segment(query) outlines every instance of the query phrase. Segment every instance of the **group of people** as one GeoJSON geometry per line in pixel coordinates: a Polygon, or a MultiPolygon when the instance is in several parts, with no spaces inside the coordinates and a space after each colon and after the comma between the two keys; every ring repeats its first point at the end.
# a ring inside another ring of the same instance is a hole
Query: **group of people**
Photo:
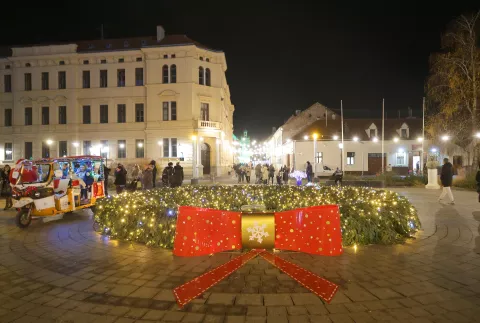
{"type": "Polygon", "coordinates": [[[288,182],[290,172],[290,168],[285,165],[280,168],[281,169],[276,170],[273,164],[268,165],[267,163],[263,165],[259,163],[254,168],[252,164],[243,164],[242,163],[233,165],[233,169],[239,183],[251,183],[252,172],[254,172],[256,184],[271,184],[271,185],[275,184],[275,180],[277,185],[287,184],[288,182]]]}
{"type": "MultiPolygon", "coordinates": [[[[131,175],[131,181],[127,184],[127,170],[120,162],[117,166],[114,173],[115,180],[114,185],[115,185],[117,194],[121,193],[126,189],[133,191],[141,189],[148,190],[156,187],[157,169],[155,160],[152,160],[149,164],[145,166],[143,171],[138,164],[135,164],[131,175]]],[[[173,167],[173,163],[169,162],[162,172],[162,185],[166,187],[178,187],[182,185],[184,178],[183,168],[178,161],[175,167],[173,167]]],[[[106,181],[105,186],[108,186],[108,175],[111,170],[105,167],[104,170],[106,181]]]]}
{"type": "Polygon", "coordinates": [[[0,169],[0,192],[2,197],[3,195],[6,199],[6,204],[4,210],[6,210],[10,209],[13,205],[12,199],[11,194],[12,196],[12,191],[9,178],[10,176],[11,169],[9,165],[5,165],[4,169],[0,169]]]}

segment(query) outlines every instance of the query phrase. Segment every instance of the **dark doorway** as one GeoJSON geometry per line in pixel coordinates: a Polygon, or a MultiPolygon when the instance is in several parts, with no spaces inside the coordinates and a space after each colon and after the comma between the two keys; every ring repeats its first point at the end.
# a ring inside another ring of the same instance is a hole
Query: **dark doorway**
{"type": "Polygon", "coordinates": [[[210,154],[211,152],[210,147],[208,144],[204,143],[201,146],[201,162],[203,166],[203,172],[205,175],[209,175],[211,171],[210,158],[210,154]]]}
{"type": "MultiPolygon", "coordinates": [[[[368,153],[368,174],[373,175],[381,172],[382,166],[382,154],[380,153],[368,153]]],[[[385,154],[384,157],[384,167],[388,166],[386,159],[385,154]]]]}

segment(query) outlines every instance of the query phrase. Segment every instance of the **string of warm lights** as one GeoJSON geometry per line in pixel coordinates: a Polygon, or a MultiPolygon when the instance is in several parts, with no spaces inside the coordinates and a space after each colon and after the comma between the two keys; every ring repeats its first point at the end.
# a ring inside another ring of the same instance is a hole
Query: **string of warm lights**
{"type": "Polygon", "coordinates": [[[270,211],[282,211],[317,205],[338,204],[341,212],[343,245],[389,244],[401,242],[416,232],[421,226],[416,210],[406,198],[392,191],[360,187],[276,186],[237,185],[235,186],[185,186],[177,188],[161,188],[153,190],[125,193],[99,201],[95,216],[99,224],[102,234],[120,240],[134,241],[153,246],[172,248],[176,229],[176,215],[179,206],[192,206],[235,211],[239,211],[242,205],[262,204],[270,211]]]}

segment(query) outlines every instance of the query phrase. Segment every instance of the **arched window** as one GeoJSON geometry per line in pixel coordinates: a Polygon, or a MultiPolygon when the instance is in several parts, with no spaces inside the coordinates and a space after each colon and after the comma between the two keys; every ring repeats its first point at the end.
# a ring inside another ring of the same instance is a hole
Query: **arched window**
{"type": "Polygon", "coordinates": [[[206,84],[204,85],[211,86],[211,78],[210,69],[208,68],[206,68],[205,73],[205,78],[206,84]]]}
{"type": "Polygon", "coordinates": [[[163,83],[169,83],[169,70],[168,65],[164,65],[162,71],[162,77],[163,83]]]}
{"type": "Polygon", "coordinates": [[[176,75],[177,77],[176,69],[176,65],[174,64],[170,66],[170,83],[176,83],[176,75]]]}
{"type": "Polygon", "coordinates": [[[199,67],[199,83],[200,85],[204,85],[205,84],[204,81],[204,71],[203,67],[199,67]]]}

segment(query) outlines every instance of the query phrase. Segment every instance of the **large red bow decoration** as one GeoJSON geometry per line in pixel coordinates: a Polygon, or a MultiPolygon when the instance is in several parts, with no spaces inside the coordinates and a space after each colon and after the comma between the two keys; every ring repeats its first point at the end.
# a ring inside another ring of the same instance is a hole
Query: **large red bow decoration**
{"type": "Polygon", "coordinates": [[[254,226],[248,228],[242,227],[242,222],[250,215],[235,212],[185,206],[180,207],[177,220],[177,225],[173,251],[174,255],[187,257],[207,255],[223,251],[243,249],[246,239],[245,234],[251,234],[248,240],[257,240],[256,247],[261,247],[264,240],[274,238],[274,247],[278,249],[299,251],[312,254],[332,256],[339,255],[343,252],[339,209],[337,205],[325,205],[296,209],[272,214],[274,223],[270,231],[264,231],[267,225],[261,221],[262,217],[257,217],[258,221],[254,221],[254,226]]]}

